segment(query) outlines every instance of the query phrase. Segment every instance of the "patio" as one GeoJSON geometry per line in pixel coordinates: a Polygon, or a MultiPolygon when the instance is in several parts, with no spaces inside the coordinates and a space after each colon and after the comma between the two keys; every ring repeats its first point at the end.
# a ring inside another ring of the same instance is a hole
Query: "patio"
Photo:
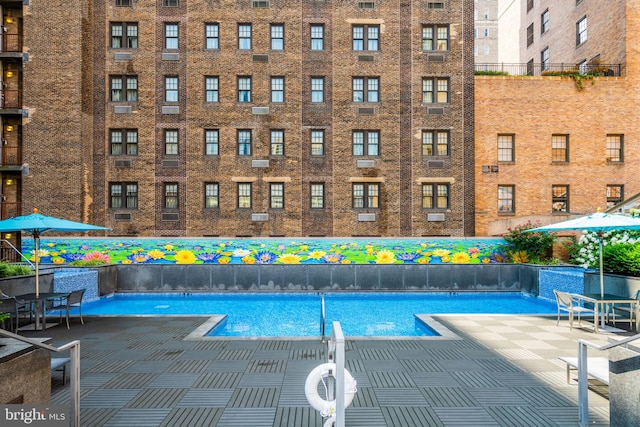
{"type": "MultiPolygon", "coordinates": [[[[70,329],[56,327],[43,332],[27,332],[26,337],[50,336],[55,346],[76,339],[81,339],[81,426],[323,426],[323,419],[307,402],[304,391],[305,376],[316,366],[326,361],[324,345],[319,340],[183,340],[206,319],[199,317],[137,318],[85,318],[85,326],[75,320],[70,329]]],[[[358,390],[352,405],[346,410],[346,425],[351,426],[535,426],[574,426],[578,424],[577,384],[567,384],[565,366],[557,357],[577,355],[577,339],[585,338],[595,343],[606,344],[607,334],[596,335],[579,329],[570,331],[565,320],[556,326],[555,317],[499,316],[444,316],[437,319],[458,335],[460,339],[431,339],[347,340],[346,367],[358,382],[358,390]]],[[[609,404],[606,387],[596,386],[589,390],[589,418],[592,426],[609,426],[609,404]]],[[[54,372],[51,404],[69,404],[69,384],[63,386],[60,372],[54,372]]]]}

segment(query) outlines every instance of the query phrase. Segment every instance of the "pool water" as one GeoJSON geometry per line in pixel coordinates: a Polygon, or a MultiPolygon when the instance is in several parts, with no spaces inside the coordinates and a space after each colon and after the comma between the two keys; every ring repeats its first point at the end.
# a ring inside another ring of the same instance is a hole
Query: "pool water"
{"type": "MultiPolygon", "coordinates": [[[[319,293],[226,293],[222,294],[115,294],[96,301],[83,304],[83,315],[107,316],[112,315],[161,315],[203,315],[226,314],[227,318],[210,332],[210,336],[275,337],[292,337],[319,336],[321,328],[321,297],[319,293]]],[[[330,328],[334,320],[340,322],[346,336],[423,336],[438,335],[434,331],[415,318],[416,314],[432,315],[451,314],[535,314],[547,315],[556,313],[556,304],[518,293],[460,293],[454,292],[422,293],[418,292],[352,293],[335,292],[325,294],[326,335],[330,335],[330,328]]]]}

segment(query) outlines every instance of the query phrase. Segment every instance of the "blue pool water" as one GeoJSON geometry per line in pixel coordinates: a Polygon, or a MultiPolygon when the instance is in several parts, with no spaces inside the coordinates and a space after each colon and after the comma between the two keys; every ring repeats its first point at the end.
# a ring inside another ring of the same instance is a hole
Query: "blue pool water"
{"type": "MultiPolygon", "coordinates": [[[[209,333],[213,336],[276,337],[316,336],[320,335],[321,313],[321,296],[317,293],[228,293],[224,294],[116,294],[96,301],[83,304],[83,315],[107,316],[112,315],[203,315],[226,314],[228,318],[209,333]]],[[[346,336],[428,336],[436,333],[415,318],[415,314],[433,315],[448,314],[552,314],[556,312],[556,304],[517,293],[420,293],[416,292],[388,293],[336,293],[325,293],[325,311],[328,336],[333,321],[339,321],[346,336]]]]}

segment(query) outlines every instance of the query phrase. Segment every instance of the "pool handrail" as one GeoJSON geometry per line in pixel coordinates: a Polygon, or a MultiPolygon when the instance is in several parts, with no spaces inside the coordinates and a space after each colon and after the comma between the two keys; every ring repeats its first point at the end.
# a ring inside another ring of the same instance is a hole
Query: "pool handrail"
{"type": "Polygon", "coordinates": [[[325,306],[325,297],[324,293],[320,293],[321,299],[321,342],[325,342],[326,340],[325,334],[326,328],[325,306]]]}

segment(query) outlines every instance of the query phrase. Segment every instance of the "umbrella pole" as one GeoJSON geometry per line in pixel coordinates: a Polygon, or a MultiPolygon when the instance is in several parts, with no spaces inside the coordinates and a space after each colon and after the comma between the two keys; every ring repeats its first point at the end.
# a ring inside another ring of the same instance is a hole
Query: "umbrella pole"
{"type": "MultiPolygon", "coordinates": [[[[603,233],[599,231],[598,235],[599,239],[599,262],[600,284],[601,298],[604,299],[604,286],[603,263],[603,233]]],[[[601,327],[604,328],[605,324],[605,318],[604,313],[601,313],[601,327]]],[[[601,307],[603,312],[605,307],[601,307]]]]}
{"type": "Polygon", "coordinates": [[[36,298],[39,298],[39,253],[38,240],[39,240],[37,235],[34,235],[35,257],[35,286],[36,298]]]}

